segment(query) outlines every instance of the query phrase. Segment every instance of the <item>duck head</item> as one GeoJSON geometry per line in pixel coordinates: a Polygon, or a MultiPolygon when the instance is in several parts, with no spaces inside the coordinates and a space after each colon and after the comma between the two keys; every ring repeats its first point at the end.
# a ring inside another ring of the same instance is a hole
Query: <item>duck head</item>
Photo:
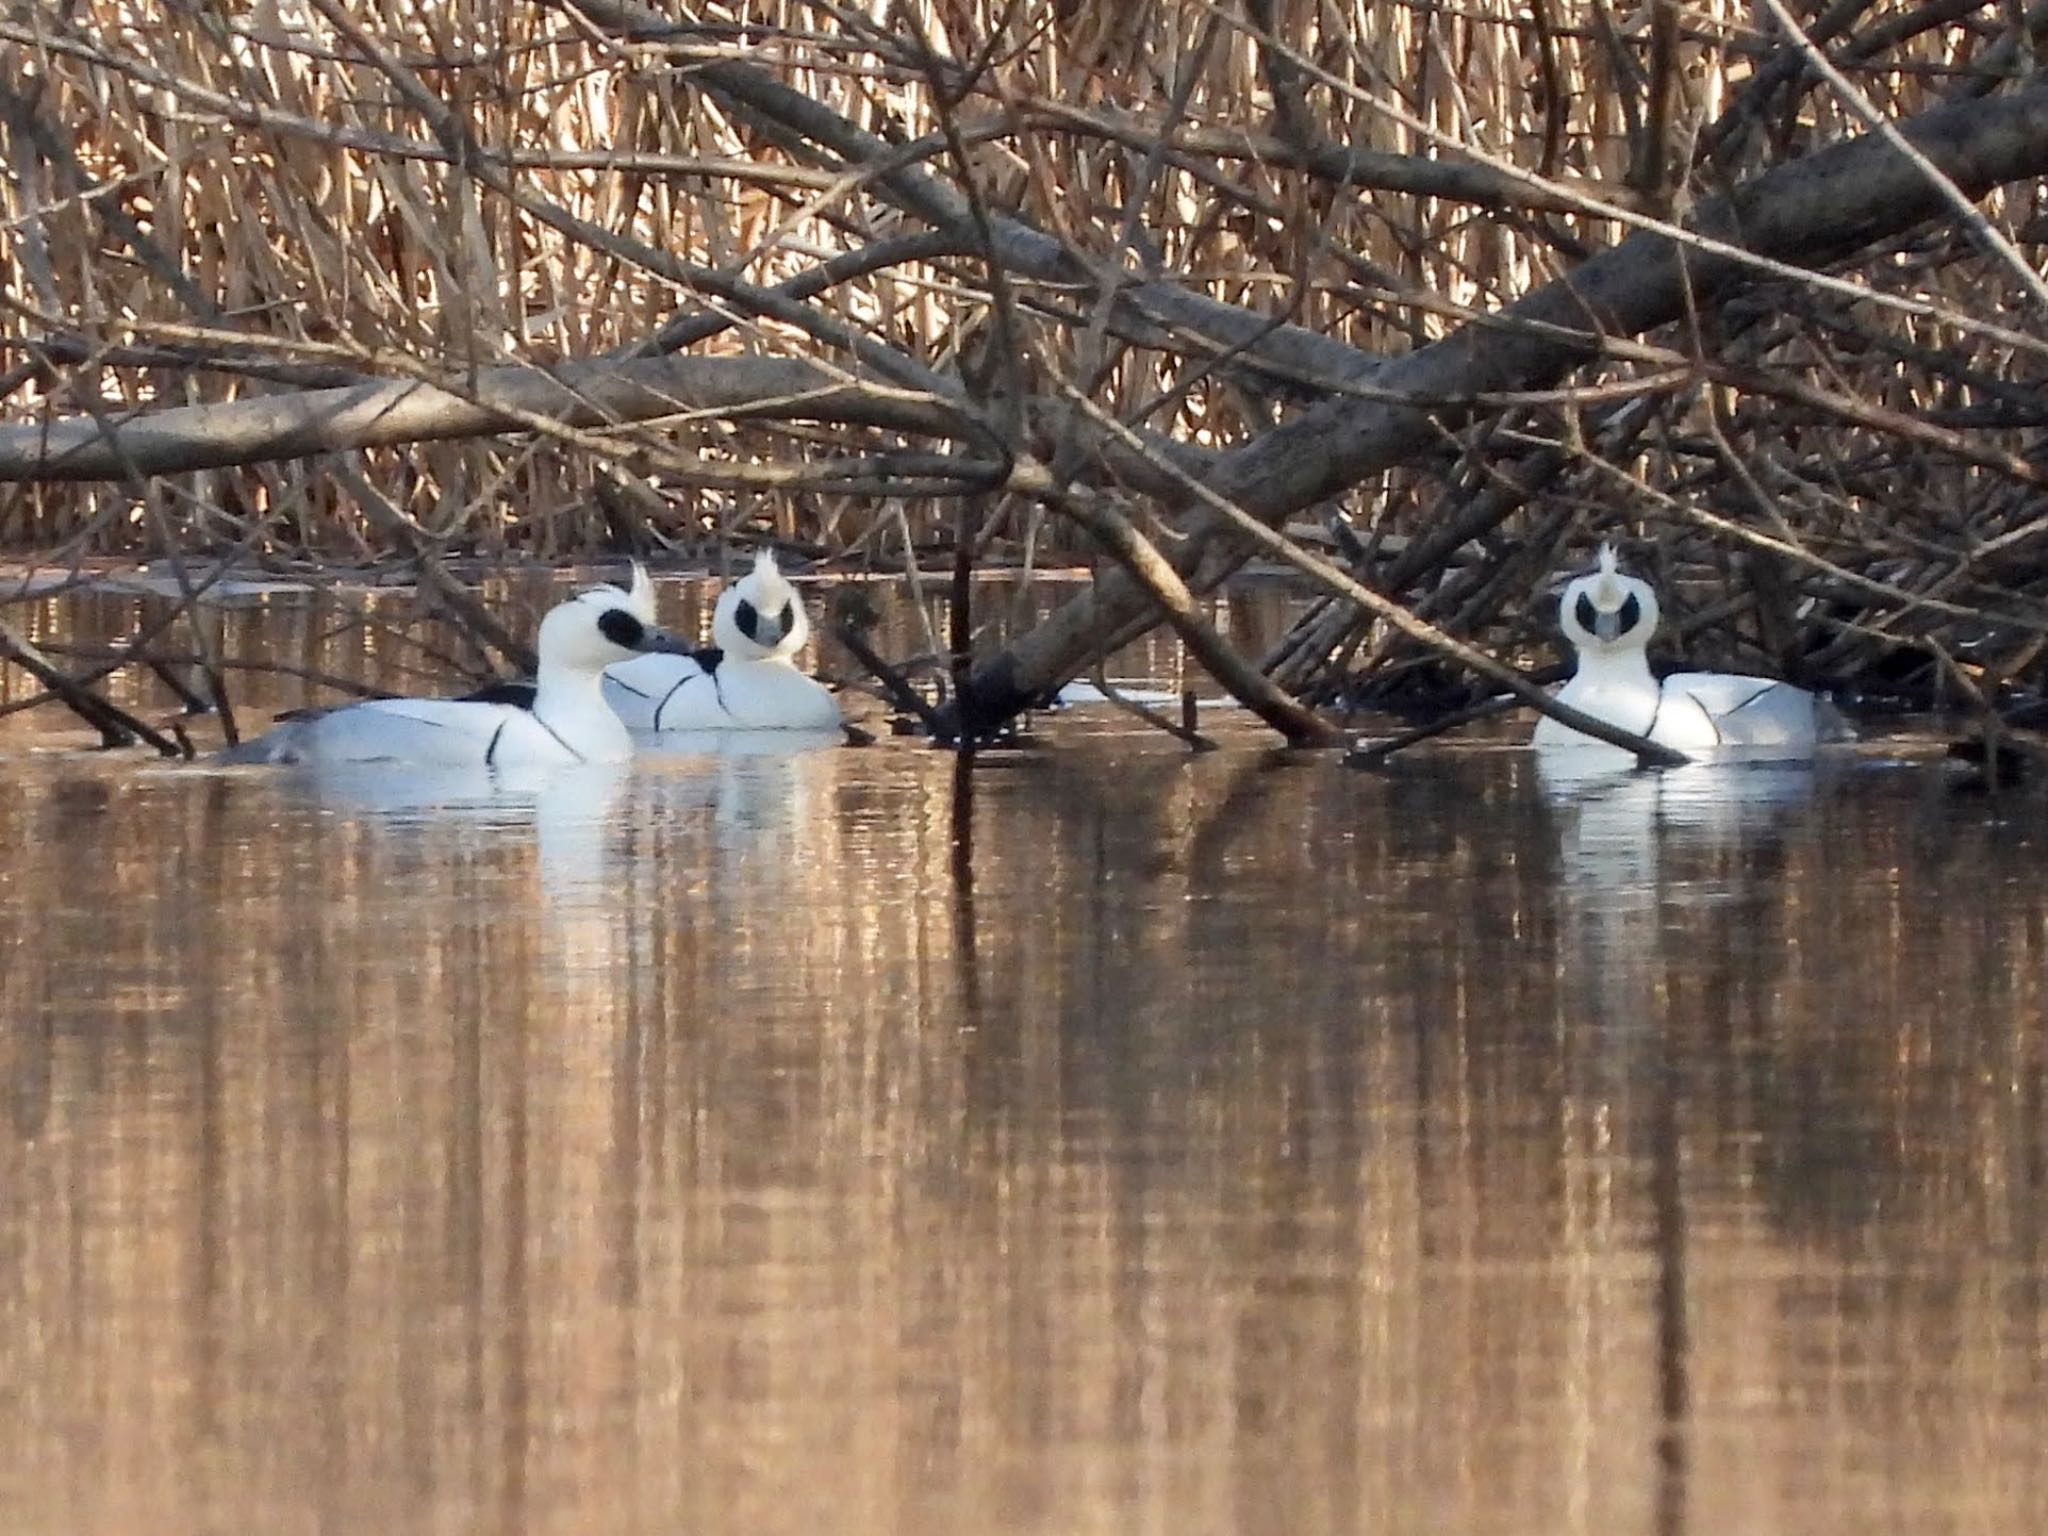
{"type": "Polygon", "coordinates": [[[809,623],[800,595],[780,573],[771,551],[758,552],[752,571],[722,592],[715,606],[712,628],[712,643],[728,656],[741,660],[789,659],[809,640],[809,623]]]}
{"type": "Polygon", "coordinates": [[[1659,621],[1659,605],[1650,584],[1621,573],[1613,545],[1602,545],[1596,570],[1571,581],[1566,587],[1560,605],[1561,628],[1581,656],[1602,657],[1644,651],[1659,621]]]}
{"type": "Polygon", "coordinates": [[[607,585],[595,586],[558,605],[545,616],[539,630],[537,649],[541,672],[573,672],[596,678],[607,667],[635,655],[650,652],[690,653],[688,645],[655,625],[652,584],[644,567],[635,561],[630,588],[607,585]]]}

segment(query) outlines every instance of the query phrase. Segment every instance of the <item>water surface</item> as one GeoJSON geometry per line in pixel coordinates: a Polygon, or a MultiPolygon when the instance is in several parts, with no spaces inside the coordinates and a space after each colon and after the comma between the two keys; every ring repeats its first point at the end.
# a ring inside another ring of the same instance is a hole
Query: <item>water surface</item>
{"type": "Polygon", "coordinates": [[[1246,736],[1202,758],[1104,723],[1061,723],[1041,749],[956,762],[920,747],[671,756],[527,784],[219,771],[11,736],[0,752],[0,1506],[17,1532],[1394,1532],[2021,1532],[2048,1524],[2047,913],[2043,802],[1956,795],[1926,766],[1645,776],[1560,788],[1522,752],[1487,746],[1412,754],[1383,775],[1265,751],[1246,736]]]}

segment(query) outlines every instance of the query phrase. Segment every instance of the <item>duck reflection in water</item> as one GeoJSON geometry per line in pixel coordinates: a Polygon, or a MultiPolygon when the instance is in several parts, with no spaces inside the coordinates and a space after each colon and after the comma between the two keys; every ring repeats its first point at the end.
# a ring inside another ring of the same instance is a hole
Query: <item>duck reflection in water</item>
{"type": "Polygon", "coordinates": [[[845,738],[835,726],[820,730],[729,730],[641,735],[641,773],[661,820],[696,820],[709,813],[716,864],[745,863],[751,867],[772,861],[804,858],[800,850],[811,836],[824,834],[835,817],[820,790],[835,782],[834,754],[845,738]]]}
{"type": "MultiPolygon", "coordinates": [[[[1660,771],[1600,766],[1597,755],[1576,747],[1535,753],[1538,783],[1556,824],[1563,955],[1574,970],[1573,987],[1589,1014],[1616,1027],[1641,1025],[1657,1017],[1657,978],[1665,963],[1665,944],[1697,943],[1707,914],[1774,900],[1788,831],[1814,798],[1820,780],[1811,761],[1694,765],[1660,771]]],[[[1768,942],[1760,933],[1754,949],[1761,956],[1768,942]]]]}
{"type": "Polygon", "coordinates": [[[543,889],[550,901],[573,900],[625,875],[620,865],[632,855],[623,845],[642,832],[679,847],[693,845],[708,826],[714,863],[743,859],[754,863],[794,837],[819,811],[815,785],[828,779],[841,733],[828,731],[714,732],[643,737],[634,760],[569,766],[535,765],[401,767],[393,764],[317,763],[291,765],[272,783],[325,810],[406,831],[420,839],[472,841],[478,836],[529,833],[535,840],[543,889]]]}
{"type": "Polygon", "coordinates": [[[531,835],[536,850],[538,875],[547,906],[579,900],[608,881],[612,860],[607,836],[633,774],[629,763],[609,762],[569,766],[394,768],[387,764],[306,764],[287,771],[276,782],[294,797],[310,800],[324,810],[353,817],[439,845],[486,841],[506,836],[531,835]]]}

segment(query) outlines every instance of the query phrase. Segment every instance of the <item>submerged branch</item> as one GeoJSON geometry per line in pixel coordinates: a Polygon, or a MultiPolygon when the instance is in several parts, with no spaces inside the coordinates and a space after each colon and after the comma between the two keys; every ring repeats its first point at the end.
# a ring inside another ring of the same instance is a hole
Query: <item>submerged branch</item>
{"type": "Polygon", "coordinates": [[[19,666],[101,735],[102,745],[109,747],[125,746],[140,738],[166,757],[191,756],[188,749],[96,693],[49,662],[37,648],[5,621],[0,619],[0,658],[19,666]]]}

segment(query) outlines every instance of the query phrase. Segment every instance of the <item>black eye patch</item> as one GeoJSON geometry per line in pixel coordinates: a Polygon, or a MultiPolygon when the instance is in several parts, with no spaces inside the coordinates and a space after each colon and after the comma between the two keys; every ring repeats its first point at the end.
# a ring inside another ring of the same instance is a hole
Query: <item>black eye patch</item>
{"type": "Polygon", "coordinates": [[[1619,612],[1619,633],[1626,634],[1634,629],[1642,617],[1641,606],[1636,596],[1631,594],[1626,599],[1619,612]]]}
{"type": "Polygon", "coordinates": [[[750,601],[742,598],[735,611],[735,622],[742,634],[751,640],[758,642],[759,614],[750,601]]]}
{"type": "Polygon", "coordinates": [[[1589,632],[1593,631],[1597,622],[1598,614],[1588,594],[1581,593],[1575,606],[1575,615],[1581,628],[1589,632]]]}
{"type": "Polygon", "coordinates": [[[636,650],[643,646],[646,636],[646,627],[632,614],[622,609],[612,608],[606,610],[598,620],[598,628],[606,638],[622,648],[636,650]]]}

